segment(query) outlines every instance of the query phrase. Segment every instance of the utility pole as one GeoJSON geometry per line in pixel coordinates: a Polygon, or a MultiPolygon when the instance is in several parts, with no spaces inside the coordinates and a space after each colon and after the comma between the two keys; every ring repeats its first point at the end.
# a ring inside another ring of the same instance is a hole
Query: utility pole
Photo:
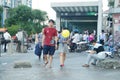
{"type": "Polygon", "coordinates": [[[103,9],[102,0],[98,0],[98,17],[97,30],[97,41],[99,41],[99,33],[100,35],[102,28],[102,23],[103,15],[103,11],[102,7],[103,9]]]}

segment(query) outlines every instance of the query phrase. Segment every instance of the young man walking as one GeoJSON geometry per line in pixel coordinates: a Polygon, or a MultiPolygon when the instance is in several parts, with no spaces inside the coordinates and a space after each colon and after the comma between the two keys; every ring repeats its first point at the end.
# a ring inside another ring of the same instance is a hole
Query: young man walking
{"type": "Polygon", "coordinates": [[[49,24],[47,28],[46,26],[43,30],[42,44],[43,48],[43,52],[44,56],[45,66],[49,63],[49,66],[47,67],[51,68],[53,57],[55,50],[56,48],[57,50],[57,38],[58,40],[57,35],[57,31],[54,27],[54,22],[55,24],[54,20],[50,19],[49,22],[49,24]],[[49,54],[49,59],[48,57],[49,54]]]}

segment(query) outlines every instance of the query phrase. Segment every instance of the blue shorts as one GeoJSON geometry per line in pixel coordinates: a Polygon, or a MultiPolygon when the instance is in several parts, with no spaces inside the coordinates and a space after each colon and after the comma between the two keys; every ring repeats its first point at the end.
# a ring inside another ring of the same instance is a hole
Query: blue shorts
{"type": "Polygon", "coordinates": [[[43,54],[46,55],[48,54],[52,56],[53,54],[54,56],[55,50],[55,46],[52,46],[44,45],[43,50],[43,54]]]}

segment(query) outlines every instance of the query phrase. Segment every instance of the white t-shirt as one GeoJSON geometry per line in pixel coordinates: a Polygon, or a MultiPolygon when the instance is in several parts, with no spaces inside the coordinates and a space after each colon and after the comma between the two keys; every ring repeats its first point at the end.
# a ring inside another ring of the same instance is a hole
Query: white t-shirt
{"type": "Polygon", "coordinates": [[[80,36],[77,32],[72,38],[74,40],[71,42],[76,43],[80,41],[80,36]]]}
{"type": "Polygon", "coordinates": [[[106,57],[106,56],[105,52],[100,52],[96,55],[98,55],[98,58],[103,59],[107,58],[106,57]]]}
{"type": "Polygon", "coordinates": [[[88,35],[84,34],[83,36],[83,40],[86,41],[87,41],[88,35]]]}
{"type": "Polygon", "coordinates": [[[104,40],[105,42],[106,38],[106,34],[104,33],[100,33],[100,37],[99,35],[100,39],[100,40],[104,40]]]}
{"type": "Polygon", "coordinates": [[[23,37],[23,33],[24,32],[20,31],[16,34],[16,38],[17,37],[19,41],[22,41],[23,37]]]}
{"type": "Polygon", "coordinates": [[[11,35],[7,32],[6,31],[3,35],[6,41],[7,40],[11,40],[11,35]]]}
{"type": "Polygon", "coordinates": [[[106,57],[106,53],[108,55],[112,55],[112,53],[110,52],[102,51],[104,52],[100,52],[96,55],[98,55],[98,58],[103,59],[107,58],[106,57]]]}

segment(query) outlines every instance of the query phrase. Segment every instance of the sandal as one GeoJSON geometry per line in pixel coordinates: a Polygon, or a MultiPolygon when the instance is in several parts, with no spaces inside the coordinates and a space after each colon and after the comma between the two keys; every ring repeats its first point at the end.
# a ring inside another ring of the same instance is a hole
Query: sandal
{"type": "Polygon", "coordinates": [[[81,66],[83,67],[89,67],[89,65],[88,64],[84,64],[84,65],[81,66]]]}
{"type": "Polygon", "coordinates": [[[45,62],[44,66],[46,66],[48,63],[49,62],[45,62]]]}
{"type": "Polygon", "coordinates": [[[96,66],[96,64],[95,63],[91,63],[91,65],[96,66]]]}
{"type": "Polygon", "coordinates": [[[61,64],[60,66],[61,68],[64,67],[64,64],[61,64]]]}

